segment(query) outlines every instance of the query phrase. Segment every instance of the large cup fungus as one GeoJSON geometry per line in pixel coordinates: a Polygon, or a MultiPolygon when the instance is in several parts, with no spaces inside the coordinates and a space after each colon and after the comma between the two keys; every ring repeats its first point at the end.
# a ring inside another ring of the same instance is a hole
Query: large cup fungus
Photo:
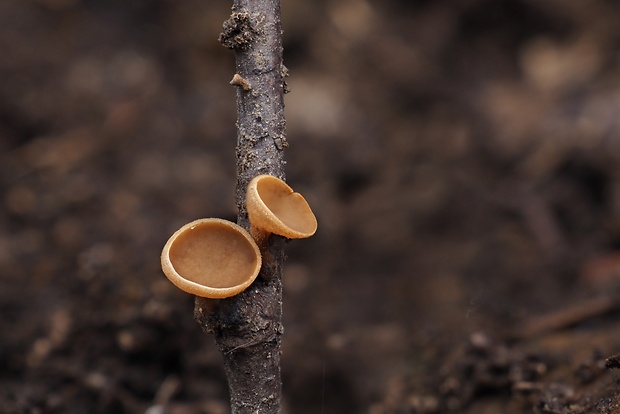
{"type": "Polygon", "coordinates": [[[162,270],[170,281],[180,289],[197,296],[215,299],[230,297],[243,291],[254,281],[260,270],[262,262],[261,255],[257,245],[248,232],[236,224],[226,220],[214,218],[207,218],[194,221],[185,225],[173,234],[164,246],[161,257],[162,270]]]}
{"type": "Polygon", "coordinates": [[[291,187],[279,178],[268,175],[260,175],[251,180],[248,186],[246,196],[246,204],[251,226],[251,233],[259,245],[263,245],[271,233],[277,234],[290,239],[306,238],[311,236],[317,231],[317,221],[307,202],[301,194],[294,192],[291,187]]]}

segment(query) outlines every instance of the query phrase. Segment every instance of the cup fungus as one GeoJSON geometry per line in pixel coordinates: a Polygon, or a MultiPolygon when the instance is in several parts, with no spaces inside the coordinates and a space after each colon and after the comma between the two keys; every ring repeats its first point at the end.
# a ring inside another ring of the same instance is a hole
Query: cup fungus
{"type": "Polygon", "coordinates": [[[285,182],[276,177],[268,175],[260,175],[251,180],[248,186],[246,196],[246,205],[251,225],[251,233],[259,245],[263,244],[272,232],[290,239],[306,238],[311,236],[317,231],[317,221],[310,207],[302,195],[293,191],[285,182]]]}
{"type": "Polygon", "coordinates": [[[236,224],[226,220],[214,218],[207,218],[194,221],[185,225],[173,234],[164,246],[161,257],[162,270],[170,281],[180,289],[196,296],[217,299],[233,296],[243,291],[254,281],[260,270],[262,261],[261,255],[258,247],[248,232],[236,224]]]}

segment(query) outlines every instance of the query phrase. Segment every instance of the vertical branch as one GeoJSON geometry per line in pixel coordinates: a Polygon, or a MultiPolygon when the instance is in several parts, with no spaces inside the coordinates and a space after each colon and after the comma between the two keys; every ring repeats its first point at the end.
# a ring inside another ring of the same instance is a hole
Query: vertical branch
{"type": "MultiPolygon", "coordinates": [[[[283,96],[285,89],[285,69],[282,63],[282,48],[280,10],[280,0],[234,0],[231,17],[225,22],[219,39],[222,44],[234,51],[236,60],[236,73],[231,83],[237,89],[237,176],[236,201],[239,213],[238,223],[249,230],[249,222],[245,202],[246,187],[252,178],[260,174],[269,174],[284,179],[283,149],[286,145],[283,96]]],[[[228,379],[233,413],[281,413],[281,390],[280,357],[282,326],[282,279],[283,239],[273,235],[264,249],[263,265],[260,275],[251,287],[237,296],[221,300],[214,306],[206,300],[197,297],[194,315],[205,331],[215,334],[218,348],[222,354],[228,379]]]]}

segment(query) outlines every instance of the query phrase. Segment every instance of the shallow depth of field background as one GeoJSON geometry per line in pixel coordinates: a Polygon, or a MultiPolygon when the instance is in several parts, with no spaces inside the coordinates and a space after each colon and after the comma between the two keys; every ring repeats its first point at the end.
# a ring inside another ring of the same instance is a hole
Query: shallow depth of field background
{"type": "MultiPolygon", "coordinates": [[[[474,332],[493,335],[533,316],[617,287],[620,239],[620,6],[610,1],[461,0],[457,1],[283,0],[285,61],[291,93],[285,96],[287,123],[287,180],[292,187],[306,196],[320,222],[315,238],[288,243],[284,283],[283,381],[286,413],[314,413],[410,412],[410,379],[432,377],[438,369],[433,361],[456,350],[474,332]]],[[[222,0],[5,0],[0,3],[0,406],[5,413],[138,413],[159,405],[171,413],[228,413],[228,399],[223,368],[212,337],[203,334],[192,318],[193,299],[170,285],[159,269],[159,253],[168,236],[184,223],[206,216],[235,220],[235,89],[228,84],[234,73],[234,55],[216,41],[231,4],[222,0]]]]}

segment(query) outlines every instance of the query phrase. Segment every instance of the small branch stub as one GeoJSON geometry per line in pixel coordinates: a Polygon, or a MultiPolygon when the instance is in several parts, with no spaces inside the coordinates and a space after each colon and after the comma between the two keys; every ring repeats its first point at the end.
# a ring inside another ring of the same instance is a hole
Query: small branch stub
{"type": "Polygon", "coordinates": [[[242,87],[244,91],[250,91],[252,88],[250,84],[247,80],[237,73],[236,73],[230,82],[231,85],[236,86],[242,87]]]}

